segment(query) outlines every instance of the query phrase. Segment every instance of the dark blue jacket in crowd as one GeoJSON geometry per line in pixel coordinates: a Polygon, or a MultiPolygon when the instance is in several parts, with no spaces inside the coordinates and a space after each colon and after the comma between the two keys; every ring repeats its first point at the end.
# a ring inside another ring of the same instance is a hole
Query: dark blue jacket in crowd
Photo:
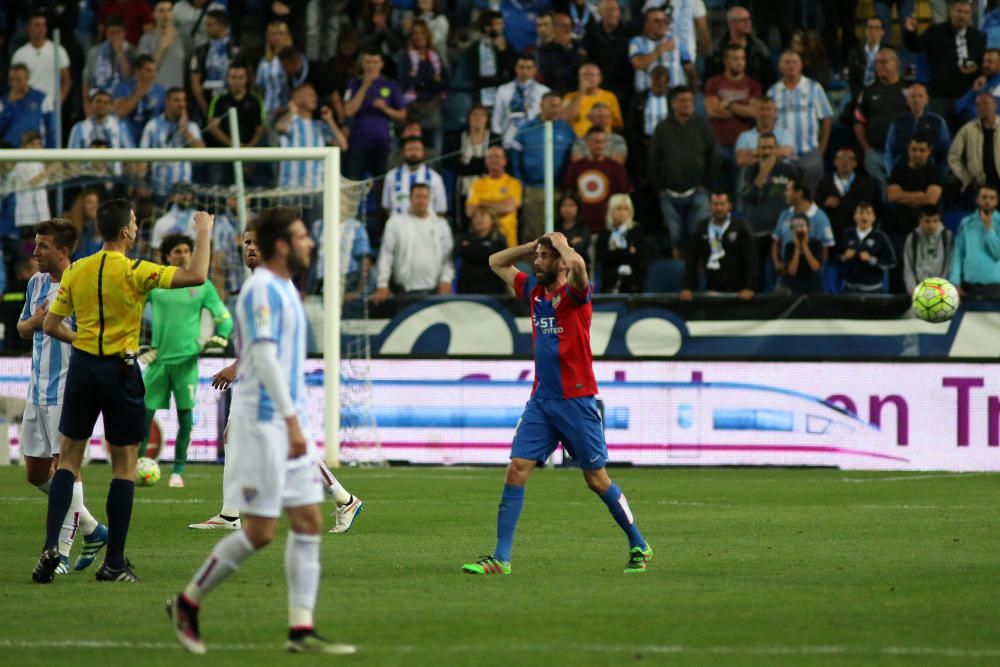
{"type": "MultiPolygon", "coordinates": [[[[544,187],[544,123],[537,118],[522,126],[515,134],[510,152],[510,172],[527,187],[544,187]]],[[[564,120],[555,120],[553,124],[553,155],[555,184],[559,183],[564,169],[568,162],[572,149],[577,137],[571,125],[564,120]]]]}
{"type": "MultiPolygon", "coordinates": [[[[977,117],[975,109],[975,100],[979,93],[985,91],[993,91],[1000,83],[1000,72],[987,79],[983,87],[979,89],[971,89],[956,101],[954,106],[957,118],[963,124],[977,117]]],[[[1000,97],[993,95],[997,100],[998,106],[1000,106],[1000,97]]]]}
{"type": "Polygon", "coordinates": [[[896,166],[907,161],[909,143],[912,137],[919,132],[928,134],[933,142],[931,146],[934,163],[941,171],[947,171],[947,157],[951,142],[951,135],[946,121],[942,116],[929,110],[929,107],[918,120],[910,111],[900,115],[892,122],[888,131],[884,153],[887,172],[891,174],[896,166]]]}
{"type": "Polygon", "coordinates": [[[847,290],[873,292],[881,291],[885,272],[894,267],[896,262],[895,252],[889,239],[881,230],[873,229],[862,241],[855,226],[844,230],[840,243],[841,275],[847,290]],[[850,259],[844,259],[843,254],[849,249],[853,249],[856,254],[850,259]],[[865,251],[872,257],[866,262],[860,258],[861,251],[865,251]]]}
{"type": "Polygon", "coordinates": [[[43,146],[50,148],[56,148],[55,118],[53,112],[43,110],[43,104],[45,100],[45,93],[30,87],[24,98],[12,103],[9,100],[9,92],[0,99],[0,141],[11,147],[20,147],[20,138],[25,131],[34,130],[41,134],[43,146]]]}

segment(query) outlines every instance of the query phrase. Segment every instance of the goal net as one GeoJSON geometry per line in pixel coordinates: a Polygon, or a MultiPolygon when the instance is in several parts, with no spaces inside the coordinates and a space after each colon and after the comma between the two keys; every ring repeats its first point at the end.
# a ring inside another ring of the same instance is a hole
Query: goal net
{"type": "MultiPolygon", "coordinates": [[[[307,380],[310,426],[314,438],[324,445],[328,465],[385,465],[373,405],[368,327],[358,327],[341,337],[341,319],[368,320],[368,299],[374,280],[362,280],[362,274],[375,275],[354,259],[350,248],[367,227],[370,183],[350,181],[337,175],[338,149],[271,149],[170,149],[5,151],[6,160],[0,167],[0,196],[6,221],[20,238],[18,275],[29,272],[34,223],[49,217],[69,217],[82,233],[77,257],[96,251],[102,245],[94,223],[97,206],[108,198],[123,197],[133,201],[140,232],[130,257],[163,262],[157,247],[165,233],[191,233],[194,211],[205,210],[216,216],[210,277],[230,310],[249,271],[243,266],[241,234],[246,222],[264,209],[281,205],[301,211],[318,244],[311,270],[298,281],[309,322],[307,380]],[[322,188],[277,187],[277,162],[318,158],[335,167],[332,174],[325,174],[322,188]],[[192,165],[192,179],[175,181],[167,192],[156,192],[149,177],[159,166],[161,171],[181,158],[192,165]],[[233,176],[236,162],[254,162],[255,186],[246,186],[233,176]],[[210,184],[207,176],[209,163],[233,185],[210,184]]],[[[195,433],[190,459],[214,459],[219,437],[212,415],[226,412],[227,401],[212,390],[208,381],[220,364],[205,359],[200,376],[195,421],[204,438],[195,433]]],[[[162,411],[157,415],[166,443],[172,443],[176,430],[173,412],[162,411]]],[[[211,316],[203,314],[203,340],[213,334],[211,316]]],[[[145,318],[141,342],[148,345],[151,323],[145,318]]]]}

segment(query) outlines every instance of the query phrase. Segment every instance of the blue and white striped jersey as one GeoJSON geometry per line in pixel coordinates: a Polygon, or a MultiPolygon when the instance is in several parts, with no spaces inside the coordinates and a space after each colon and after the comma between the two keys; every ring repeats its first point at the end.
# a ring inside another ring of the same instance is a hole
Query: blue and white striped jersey
{"type": "MultiPolygon", "coordinates": [[[[167,119],[163,113],[146,122],[140,142],[140,148],[183,148],[188,146],[188,142],[181,130],[178,122],[167,119]]],[[[179,182],[192,183],[192,163],[186,162],[151,162],[150,181],[154,192],[159,195],[167,195],[172,192],[174,184],[179,182]]],[[[188,121],[188,131],[196,139],[201,140],[202,136],[198,127],[194,122],[188,121]]]]}
{"type": "MultiPolygon", "coordinates": [[[[295,116],[289,124],[288,131],[280,136],[281,146],[286,148],[323,147],[333,141],[333,134],[329,126],[323,121],[295,116]]],[[[322,160],[298,161],[285,160],[280,163],[279,184],[284,187],[301,187],[320,190],[323,186],[323,164],[322,160]]]]}
{"type": "Polygon", "coordinates": [[[808,77],[802,76],[795,88],[788,88],[783,81],[779,81],[771,86],[767,93],[776,103],[778,116],[776,126],[789,131],[793,135],[795,155],[799,155],[817,150],[819,146],[820,121],[833,115],[832,107],[821,85],[808,77]]]}
{"type": "MultiPolygon", "coordinates": [[[[62,405],[71,346],[67,343],[63,343],[45,334],[40,330],[36,330],[33,335],[32,344],[32,366],[28,389],[27,401],[36,406],[62,405]]],[[[52,281],[50,274],[38,272],[30,278],[26,289],[25,304],[19,320],[27,320],[44,303],[52,304],[60,284],[52,281]]]]}
{"type": "Polygon", "coordinates": [[[290,100],[290,88],[287,76],[276,55],[269,61],[262,57],[259,63],[256,78],[256,87],[264,93],[264,110],[269,114],[277,109],[286,107],[290,100]]]}
{"type": "Polygon", "coordinates": [[[91,143],[98,138],[107,141],[110,148],[135,148],[134,141],[126,123],[114,114],[108,114],[101,122],[97,122],[95,117],[91,116],[74,124],[70,134],[68,148],[89,148],[91,143]]]}
{"type": "MultiPolygon", "coordinates": [[[[681,85],[687,85],[687,77],[684,71],[681,50],[676,45],[674,49],[659,54],[656,59],[643,70],[635,69],[635,92],[640,93],[650,88],[651,82],[650,74],[656,66],[665,66],[669,71],[670,89],[681,85]]],[[[638,55],[647,55],[653,53],[660,42],[674,39],[670,32],[660,40],[651,40],[643,34],[630,39],[628,47],[628,55],[630,59],[638,55]]]]}
{"type": "Polygon", "coordinates": [[[265,267],[258,267],[242,288],[236,306],[236,331],[240,363],[237,380],[240,388],[233,396],[233,414],[245,418],[252,418],[259,422],[279,421],[283,418],[275,413],[274,403],[264,387],[249,351],[254,344],[269,341],[275,342],[282,379],[286,382],[304,431],[306,423],[305,402],[306,316],[297,290],[291,281],[277,276],[265,267]]]}

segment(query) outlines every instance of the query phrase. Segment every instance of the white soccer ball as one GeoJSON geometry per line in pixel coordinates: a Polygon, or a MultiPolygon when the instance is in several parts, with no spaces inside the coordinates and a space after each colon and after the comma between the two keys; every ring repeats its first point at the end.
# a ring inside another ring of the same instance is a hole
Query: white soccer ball
{"type": "Polygon", "coordinates": [[[139,486],[151,486],[157,483],[161,477],[161,473],[160,468],[156,460],[147,457],[143,457],[138,459],[136,471],[136,481],[139,486]]]}
{"type": "Polygon", "coordinates": [[[916,287],[912,296],[912,307],[917,317],[922,320],[935,323],[948,321],[955,315],[960,305],[960,297],[955,286],[943,278],[927,278],[916,287]]]}

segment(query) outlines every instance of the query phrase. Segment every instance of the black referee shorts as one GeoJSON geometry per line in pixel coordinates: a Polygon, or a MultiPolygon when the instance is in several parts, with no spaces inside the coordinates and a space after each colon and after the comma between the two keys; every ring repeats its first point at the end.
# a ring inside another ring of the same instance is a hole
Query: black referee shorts
{"type": "Polygon", "coordinates": [[[92,435],[98,416],[103,414],[106,439],[110,445],[121,446],[137,444],[145,438],[147,433],[145,419],[144,386],[138,364],[133,359],[131,363],[120,357],[97,357],[73,347],[71,354],[67,374],[63,406],[59,427],[60,434],[75,440],[89,439],[92,435]]]}

